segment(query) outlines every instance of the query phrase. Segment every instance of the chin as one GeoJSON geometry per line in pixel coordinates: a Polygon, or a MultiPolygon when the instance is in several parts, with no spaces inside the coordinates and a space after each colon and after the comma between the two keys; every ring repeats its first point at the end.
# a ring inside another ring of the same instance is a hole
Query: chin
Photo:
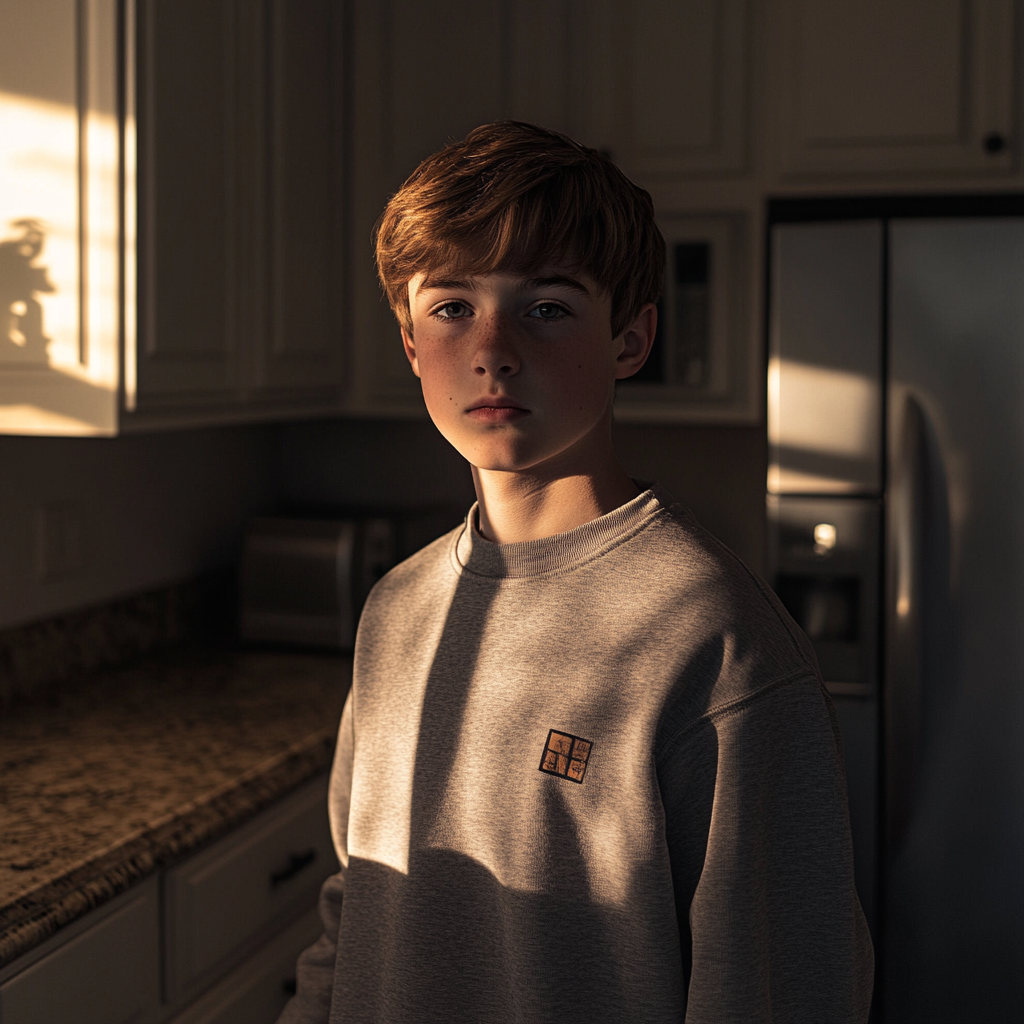
{"type": "Polygon", "coordinates": [[[481,433],[442,429],[435,419],[435,424],[446,439],[470,464],[478,470],[496,472],[526,472],[537,469],[547,463],[566,455],[572,461],[572,453],[580,442],[586,440],[588,433],[545,437],[527,436],[525,432],[489,429],[481,433]]]}
{"type": "Polygon", "coordinates": [[[440,432],[456,451],[473,466],[481,470],[512,471],[525,467],[524,463],[530,463],[529,455],[522,450],[524,446],[510,438],[500,439],[494,435],[490,437],[473,436],[457,430],[447,430],[439,428],[440,432]]]}
{"type": "Polygon", "coordinates": [[[465,451],[461,453],[472,466],[479,470],[497,472],[514,472],[526,470],[532,464],[530,460],[510,457],[504,457],[465,451]]]}
{"type": "Polygon", "coordinates": [[[553,468],[560,465],[558,457],[562,451],[552,452],[519,452],[512,454],[485,454],[477,452],[475,456],[465,455],[468,461],[478,470],[513,473],[537,472],[546,466],[553,468]]]}
{"type": "Polygon", "coordinates": [[[469,444],[460,445],[455,443],[453,447],[474,467],[479,470],[499,472],[514,472],[528,469],[539,460],[531,458],[524,452],[496,451],[493,447],[469,444]]]}

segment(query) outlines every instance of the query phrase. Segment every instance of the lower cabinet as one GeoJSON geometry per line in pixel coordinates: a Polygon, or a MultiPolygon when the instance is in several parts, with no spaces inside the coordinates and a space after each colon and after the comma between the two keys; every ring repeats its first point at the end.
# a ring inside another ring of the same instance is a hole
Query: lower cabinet
{"type": "Polygon", "coordinates": [[[85,917],[0,973],[0,1024],[273,1024],[294,988],[296,956],[319,937],[321,929],[315,906],[321,882],[337,869],[326,811],[327,778],[323,775],[194,857],[139,885],[85,917]]]}
{"type": "Polygon", "coordinates": [[[274,1024],[294,990],[296,960],[300,952],[314,943],[323,931],[316,909],[310,909],[288,928],[247,960],[180,1014],[173,1017],[167,1024],[274,1024]]]}
{"type": "Polygon", "coordinates": [[[303,910],[315,906],[320,886],[327,874],[337,870],[327,816],[326,777],[304,787],[279,806],[265,812],[227,838],[167,872],[164,877],[165,941],[164,984],[167,1003],[180,1006],[209,988],[219,978],[284,929],[303,910]]]}
{"type": "Polygon", "coordinates": [[[58,935],[44,947],[25,956],[33,962],[0,986],[0,1023],[5,1024],[140,1024],[151,1021],[160,1004],[160,924],[158,880],[154,878],[140,885],[89,916],[100,919],[88,925],[88,917],[72,926],[74,937],[58,935]]]}

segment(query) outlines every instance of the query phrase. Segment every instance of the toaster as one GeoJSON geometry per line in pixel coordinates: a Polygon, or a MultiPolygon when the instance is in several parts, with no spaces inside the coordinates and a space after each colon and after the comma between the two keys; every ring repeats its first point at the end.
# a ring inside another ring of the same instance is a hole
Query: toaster
{"type": "Polygon", "coordinates": [[[239,632],[243,641],[345,651],[352,649],[359,612],[371,587],[395,562],[395,533],[392,521],[382,518],[323,519],[267,517],[254,520],[245,534],[241,558],[239,589],[239,632]]]}

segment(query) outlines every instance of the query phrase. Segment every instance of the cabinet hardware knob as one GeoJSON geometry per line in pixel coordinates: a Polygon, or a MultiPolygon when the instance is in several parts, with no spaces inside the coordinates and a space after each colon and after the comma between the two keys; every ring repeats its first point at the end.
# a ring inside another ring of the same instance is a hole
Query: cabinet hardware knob
{"type": "Polygon", "coordinates": [[[999,154],[1005,150],[1007,145],[1007,139],[1000,133],[995,132],[987,134],[983,140],[983,147],[986,153],[993,155],[999,154]]]}
{"type": "Polygon", "coordinates": [[[286,882],[297,875],[316,859],[316,848],[309,848],[301,852],[289,854],[287,865],[270,874],[270,885],[272,889],[286,882]]]}

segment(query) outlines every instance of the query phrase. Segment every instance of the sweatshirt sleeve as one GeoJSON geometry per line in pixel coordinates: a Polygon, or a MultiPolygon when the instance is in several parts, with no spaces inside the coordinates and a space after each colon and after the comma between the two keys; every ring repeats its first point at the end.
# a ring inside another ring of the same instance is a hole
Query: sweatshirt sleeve
{"type": "Polygon", "coordinates": [[[331,1008],[336,962],[337,942],[348,860],[347,839],[349,805],[350,801],[354,736],[350,693],[343,711],[329,789],[329,812],[332,835],[341,870],[327,879],[321,889],[319,911],[325,932],[318,941],[298,956],[296,976],[297,984],[296,994],[288,1003],[276,1024],[327,1024],[331,1008]]]}
{"type": "Polygon", "coordinates": [[[769,1024],[862,1024],[868,1019],[873,977],[873,948],[855,888],[841,739],[831,701],[817,679],[804,677],[774,683],[743,700],[710,713],[673,740],[659,768],[688,990],[686,1024],[769,1024]]]}

